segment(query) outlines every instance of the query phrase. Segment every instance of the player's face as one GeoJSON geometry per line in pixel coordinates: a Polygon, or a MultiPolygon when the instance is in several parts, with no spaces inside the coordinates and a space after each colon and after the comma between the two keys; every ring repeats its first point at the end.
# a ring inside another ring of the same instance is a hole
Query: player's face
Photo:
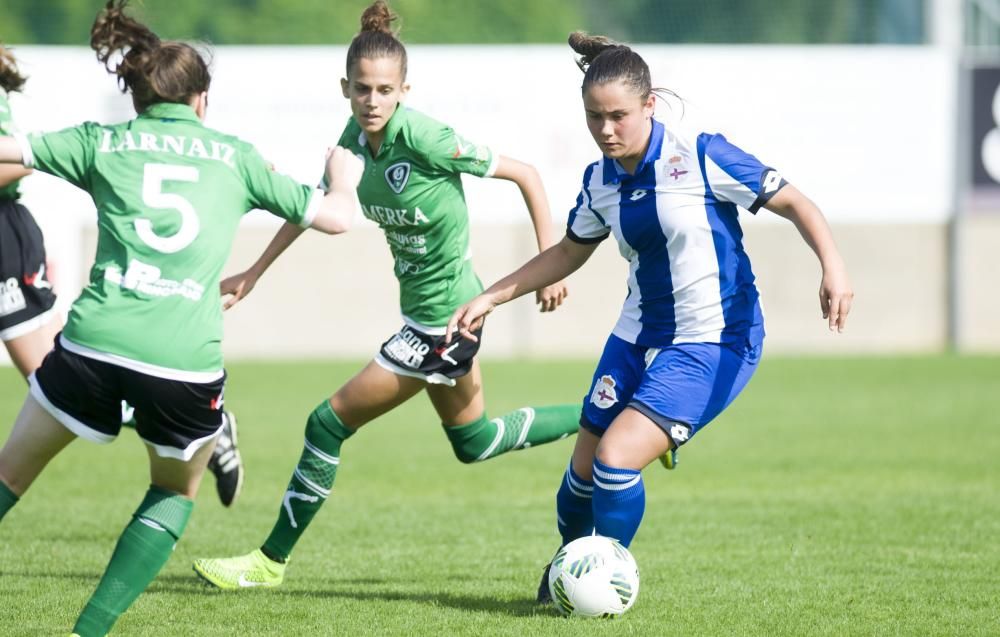
{"type": "Polygon", "coordinates": [[[656,100],[652,94],[644,101],[624,82],[614,81],[603,84],[590,85],[584,92],[583,99],[588,129],[604,155],[614,159],[642,158],[649,138],[652,116],[656,100]]]}
{"type": "Polygon", "coordinates": [[[367,134],[378,133],[384,128],[408,90],[410,85],[404,84],[400,60],[394,57],[382,57],[377,59],[359,58],[354,64],[348,78],[341,80],[344,97],[350,100],[352,112],[355,119],[367,134]]]}

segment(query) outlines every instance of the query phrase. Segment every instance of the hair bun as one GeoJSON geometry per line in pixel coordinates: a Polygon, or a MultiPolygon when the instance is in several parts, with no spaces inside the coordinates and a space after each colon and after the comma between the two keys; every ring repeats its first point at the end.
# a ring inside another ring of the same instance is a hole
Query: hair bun
{"type": "Polygon", "coordinates": [[[393,21],[397,20],[398,16],[392,12],[384,0],[376,0],[364,11],[361,17],[361,32],[380,32],[394,35],[391,25],[393,21]]]}
{"type": "Polygon", "coordinates": [[[595,35],[591,35],[582,31],[575,31],[570,34],[568,38],[568,43],[573,50],[582,56],[577,61],[578,66],[585,71],[586,69],[600,53],[608,49],[625,46],[616,42],[605,36],[595,35]]]}

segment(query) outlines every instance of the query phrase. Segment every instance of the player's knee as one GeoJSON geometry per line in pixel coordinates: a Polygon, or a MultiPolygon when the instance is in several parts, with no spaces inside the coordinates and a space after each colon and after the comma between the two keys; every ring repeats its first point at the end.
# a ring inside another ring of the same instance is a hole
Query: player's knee
{"type": "Polygon", "coordinates": [[[185,529],[194,505],[192,500],[176,493],[153,485],[147,493],[143,501],[132,516],[146,525],[168,532],[175,540],[180,538],[185,529]]]}
{"type": "Polygon", "coordinates": [[[630,465],[627,455],[624,451],[614,445],[608,444],[603,440],[598,444],[594,457],[604,465],[610,467],[625,467],[630,465]]]}
{"type": "Polygon", "coordinates": [[[491,457],[496,450],[499,440],[497,436],[497,425],[490,421],[484,413],[476,420],[468,424],[456,426],[442,425],[457,459],[464,464],[471,464],[491,457]]]}
{"type": "Polygon", "coordinates": [[[460,441],[453,438],[449,438],[455,456],[462,464],[471,464],[480,459],[481,449],[471,441],[460,441]]]}
{"type": "Polygon", "coordinates": [[[344,425],[327,400],[318,405],[308,417],[305,429],[305,435],[306,439],[324,447],[327,442],[335,444],[339,449],[339,445],[355,432],[344,425]]]}

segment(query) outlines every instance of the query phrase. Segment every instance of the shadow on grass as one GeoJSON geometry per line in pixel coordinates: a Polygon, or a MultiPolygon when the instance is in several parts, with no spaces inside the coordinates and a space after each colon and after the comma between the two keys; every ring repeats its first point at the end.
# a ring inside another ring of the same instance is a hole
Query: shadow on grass
{"type": "MultiPolygon", "coordinates": [[[[410,602],[438,607],[446,607],[464,611],[512,617],[545,616],[557,617],[550,609],[537,604],[531,599],[504,600],[487,594],[467,594],[449,591],[418,592],[405,590],[406,580],[396,580],[393,586],[390,580],[374,578],[356,578],[340,580],[326,580],[321,589],[299,590],[292,588],[269,590],[230,592],[219,591],[192,574],[190,576],[173,574],[161,575],[154,580],[144,595],[170,594],[265,595],[281,598],[307,598],[314,599],[318,597],[359,601],[410,602]]],[[[11,577],[33,579],[51,579],[72,580],[95,587],[102,574],[95,572],[29,572],[9,570],[0,570],[0,578],[11,577]]]]}
{"type": "Polygon", "coordinates": [[[405,589],[414,582],[402,579],[354,578],[323,581],[320,589],[299,590],[290,587],[281,589],[237,592],[222,592],[194,576],[165,575],[156,579],[148,592],[190,592],[191,588],[221,594],[260,594],[288,598],[328,598],[363,601],[410,602],[474,612],[485,612],[503,616],[520,617],[551,614],[548,609],[535,603],[533,599],[504,600],[486,594],[474,595],[450,591],[416,592],[405,589]]]}

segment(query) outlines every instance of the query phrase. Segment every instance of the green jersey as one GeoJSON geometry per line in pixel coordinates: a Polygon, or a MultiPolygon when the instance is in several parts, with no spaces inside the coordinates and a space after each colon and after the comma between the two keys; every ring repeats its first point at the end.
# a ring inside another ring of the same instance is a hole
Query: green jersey
{"type": "Polygon", "coordinates": [[[455,309],[483,290],[470,264],[468,214],[460,174],[465,173],[480,177],[493,175],[498,158],[486,147],[470,143],[455,133],[453,129],[415,111],[400,106],[386,124],[382,145],[373,157],[364,133],[352,117],[338,143],[364,159],[365,170],[357,192],[365,216],[382,227],[395,261],[395,274],[399,282],[401,310],[404,318],[420,327],[444,327],[455,309]]]}
{"type": "Polygon", "coordinates": [[[251,144],[205,127],[188,105],[161,103],[148,108],[134,120],[111,126],[88,123],[56,133],[21,138],[26,165],[56,175],[89,192],[97,208],[98,244],[89,282],[72,307],[62,337],[68,350],[155,376],[193,382],[212,382],[223,375],[221,302],[218,282],[240,219],[250,209],[263,208],[290,222],[308,226],[321,200],[321,192],[274,172],[251,144]]]}
{"type": "MultiPolygon", "coordinates": [[[[14,125],[7,92],[0,88],[0,136],[5,136],[12,135],[17,131],[14,125]]],[[[18,187],[19,179],[6,186],[0,187],[0,200],[7,199],[17,199],[19,195],[18,187]]]]}

